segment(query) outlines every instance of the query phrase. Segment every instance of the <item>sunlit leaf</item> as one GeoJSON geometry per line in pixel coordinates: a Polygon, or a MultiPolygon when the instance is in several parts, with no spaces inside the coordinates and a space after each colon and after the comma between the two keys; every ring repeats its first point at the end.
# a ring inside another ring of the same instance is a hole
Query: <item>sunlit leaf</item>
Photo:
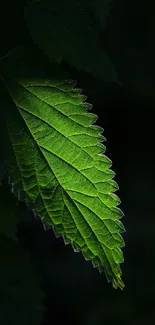
{"type": "Polygon", "coordinates": [[[10,107],[9,114],[7,114],[7,124],[12,148],[11,169],[11,175],[15,187],[18,191],[19,197],[26,195],[26,200],[34,205],[37,215],[44,219],[47,224],[53,226],[57,235],[63,235],[65,243],[71,243],[75,251],[81,251],[86,259],[92,260],[94,266],[101,271],[105,270],[109,280],[113,281],[114,287],[123,287],[124,285],[121,279],[121,270],[119,264],[123,262],[123,256],[120,247],[124,246],[124,242],[120,234],[125,229],[119,219],[124,215],[117,206],[120,202],[119,198],[113,193],[119,188],[113,178],[115,174],[110,168],[112,163],[105,155],[105,146],[100,142],[104,141],[103,129],[93,124],[96,120],[97,116],[89,112],[91,105],[85,102],[86,96],[81,94],[81,90],[74,88],[76,82],[58,77],[52,79],[28,77],[22,78],[3,76],[4,81],[11,96],[14,105],[10,107]]]}

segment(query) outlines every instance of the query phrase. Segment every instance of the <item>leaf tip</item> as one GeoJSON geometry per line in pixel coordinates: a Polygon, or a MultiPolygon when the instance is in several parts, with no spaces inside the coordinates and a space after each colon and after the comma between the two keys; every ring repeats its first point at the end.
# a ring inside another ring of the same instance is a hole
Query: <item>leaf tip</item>
{"type": "Polygon", "coordinates": [[[115,289],[120,288],[122,291],[125,287],[125,285],[120,276],[118,276],[118,277],[113,279],[112,284],[115,289]]]}

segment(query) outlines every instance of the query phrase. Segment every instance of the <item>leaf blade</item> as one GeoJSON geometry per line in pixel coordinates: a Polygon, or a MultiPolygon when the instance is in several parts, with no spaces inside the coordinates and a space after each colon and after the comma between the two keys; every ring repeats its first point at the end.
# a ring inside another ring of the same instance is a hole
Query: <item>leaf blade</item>
{"type": "Polygon", "coordinates": [[[91,124],[96,120],[96,115],[90,114],[85,110],[89,108],[89,104],[83,102],[87,98],[80,94],[79,90],[73,88],[74,83],[66,80],[62,81],[39,79],[7,79],[7,87],[18,110],[14,113],[16,125],[11,122],[8,126],[18,169],[15,182],[26,194],[28,201],[34,203],[37,214],[48,224],[54,226],[57,234],[63,235],[66,243],[71,243],[75,250],[81,250],[86,259],[91,259],[100,270],[104,269],[112,280],[114,287],[123,287],[120,265],[123,261],[123,257],[120,247],[124,246],[124,241],[120,234],[125,229],[119,219],[124,215],[117,206],[121,202],[114,193],[119,188],[113,180],[114,172],[110,170],[111,162],[104,154],[106,148],[99,143],[105,139],[102,135],[103,129],[91,124]],[[88,114],[88,123],[83,122],[88,114]],[[97,152],[93,149],[98,145],[97,152]]]}

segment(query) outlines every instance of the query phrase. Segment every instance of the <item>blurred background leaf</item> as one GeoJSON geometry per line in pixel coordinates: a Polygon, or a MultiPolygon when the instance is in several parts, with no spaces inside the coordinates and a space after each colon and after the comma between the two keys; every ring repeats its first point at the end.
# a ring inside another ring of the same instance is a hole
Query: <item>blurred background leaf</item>
{"type": "Polygon", "coordinates": [[[107,20],[110,14],[111,8],[113,4],[113,0],[85,0],[89,3],[93,10],[97,18],[98,19],[99,19],[102,29],[103,28],[105,27],[107,20]]]}
{"type": "Polygon", "coordinates": [[[75,68],[80,71],[85,71],[91,73],[95,76],[99,76],[109,82],[119,82],[117,73],[105,48],[103,42],[101,42],[99,38],[100,30],[100,26],[99,21],[96,20],[86,0],[77,2],[76,0],[56,1],[44,0],[36,4],[25,7],[25,16],[34,44],[37,44],[51,60],[55,60],[59,63],[66,61],[70,66],[75,68]]]}

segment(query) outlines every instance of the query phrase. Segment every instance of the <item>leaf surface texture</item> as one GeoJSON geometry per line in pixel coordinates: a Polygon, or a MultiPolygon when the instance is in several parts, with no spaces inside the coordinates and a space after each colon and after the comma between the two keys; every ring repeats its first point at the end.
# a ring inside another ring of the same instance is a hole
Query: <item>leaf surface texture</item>
{"type": "Polygon", "coordinates": [[[19,195],[25,193],[27,201],[34,204],[37,215],[44,219],[47,224],[53,226],[57,235],[63,235],[65,243],[71,243],[75,251],[81,251],[86,259],[92,260],[94,266],[101,271],[105,271],[109,280],[113,281],[114,287],[123,287],[120,265],[123,261],[123,256],[120,247],[125,245],[120,233],[124,231],[124,227],[119,219],[124,215],[117,206],[120,202],[119,198],[114,193],[119,187],[113,179],[115,173],[110,169],[111,161],[104,155],[105,146],[100,142],[104,141],[103,129],[93,124],[96,120],[97,116],[89,112],[91,105],[85,102],[86,96],[81,94],[81,90],[74,88],[75,84],[72,80],[63,80],[35,78],[6,78],[5,83],[15,105],[8,116],[7,122],[12,149],[12,159],[11,163],[14,182],[19,191],[19,195]]]}

